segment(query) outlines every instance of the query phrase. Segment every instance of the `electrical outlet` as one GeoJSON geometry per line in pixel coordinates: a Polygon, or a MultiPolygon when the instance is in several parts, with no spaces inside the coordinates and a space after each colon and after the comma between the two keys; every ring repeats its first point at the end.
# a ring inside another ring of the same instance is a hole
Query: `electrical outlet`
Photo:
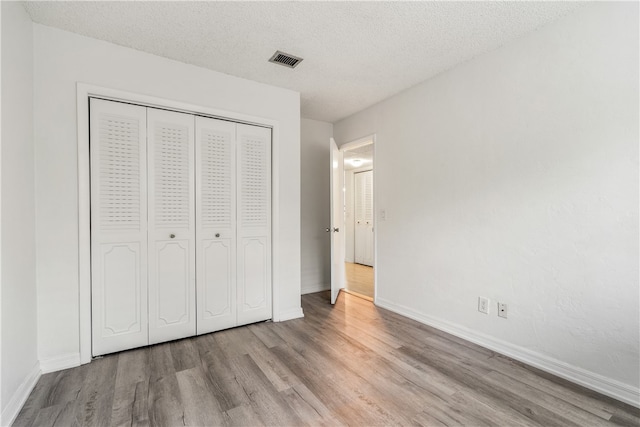
{"type": "Polygon", "coordinates": [[[478,297],[478,311],[485,314],[489,314],[489,299],[485,297],[478,297]]]}
{"type": "Polygon", "coordinates": [[[498,316],[503,318],[507,318],[507,304],[498,302],[498,316]]]}

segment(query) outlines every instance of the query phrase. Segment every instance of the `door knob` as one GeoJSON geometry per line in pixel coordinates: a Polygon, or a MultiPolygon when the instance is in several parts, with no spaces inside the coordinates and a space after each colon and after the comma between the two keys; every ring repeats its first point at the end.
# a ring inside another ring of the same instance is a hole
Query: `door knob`
{"type": "Polygon", "coordinates": [[[334,228],[333,231],[335,232],[339,232],[339,228],[334,228]]]}
{"type": "Polygon", "coordinates": [[[326,232],[330,232],[331,231],[330,228],[326,228],[326,232]]]}
{"type": "Polygon", "coordinates": [[[215,236],[217,238],[221,237],[220,236],[220,233],[216,233],[215,236]]]}
{"type": "Polygon", "coordinates": [[[172,239],[176,237],[175,234],[170,234],[169,238],[170,237],[172,239]]]}

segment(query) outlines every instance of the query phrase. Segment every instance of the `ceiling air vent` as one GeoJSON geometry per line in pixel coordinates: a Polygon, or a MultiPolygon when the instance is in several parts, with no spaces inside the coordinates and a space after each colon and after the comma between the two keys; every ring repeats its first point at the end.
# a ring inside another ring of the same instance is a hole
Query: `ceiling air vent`
{"type": "Polygon", "coordinates": [[[281,65],[291,68],[295,68],[303,59],[280,51],[276,51],[273,56],[268,61],[274,63],[281,65]]]}

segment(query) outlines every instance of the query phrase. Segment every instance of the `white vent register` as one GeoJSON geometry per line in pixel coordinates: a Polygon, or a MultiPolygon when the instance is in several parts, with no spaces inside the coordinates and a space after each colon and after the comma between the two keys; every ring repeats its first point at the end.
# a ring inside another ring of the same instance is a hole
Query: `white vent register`
{"type": "Polygon", "coordinates": [[[92,317],[92,352],[94,356],[205,333],[272,318],[271,282],[271,129],[107,100],[90,99],[92,317]]]}
{"type": "Polygon", "coordinates": [[[295,68],[299,63],[303,61],[303,58],[298,57],[290,54],[279,51],[276,51],[269,60],[270,62],[284,66],[290,68],[295,68]]]}

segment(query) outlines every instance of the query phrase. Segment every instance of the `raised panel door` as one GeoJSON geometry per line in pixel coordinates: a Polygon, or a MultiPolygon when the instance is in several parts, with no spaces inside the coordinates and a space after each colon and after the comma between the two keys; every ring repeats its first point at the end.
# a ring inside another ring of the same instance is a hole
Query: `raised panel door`
{"type": "Polygon", "coordinates": [[[196,335],[195,246],[194,136],[194,115],[147,108],[148,121],[149,225],[148,239],[149,245],[149,340],[150,344],[196,335]]]}
{"type": "Polygon", "coordinates": [[[271,129],[239,124],[237,128],[237,178],[238,216],[237,233],[238,237],[237,260],[237,286],[238,302],[237,315],[238,325],[270,319],[272,315],[271,252],[271,129]]]}
{"type": "Polygon", "coordinates": [[[196,203],[197,243],[197,306],[198,312],[197,333],[201,334],[236,326],[237,322],[236,259],[236,124],[222,120],[200,117],[196,117],[196,203]]]}
{"type": "Polygon", "coordinates": [[[146,135],[146,108],[91,98],[90,103],[91,218],[92,329],[92,354],[96,356],[148,344],[147,311],[147,272],[146,135]]]}

